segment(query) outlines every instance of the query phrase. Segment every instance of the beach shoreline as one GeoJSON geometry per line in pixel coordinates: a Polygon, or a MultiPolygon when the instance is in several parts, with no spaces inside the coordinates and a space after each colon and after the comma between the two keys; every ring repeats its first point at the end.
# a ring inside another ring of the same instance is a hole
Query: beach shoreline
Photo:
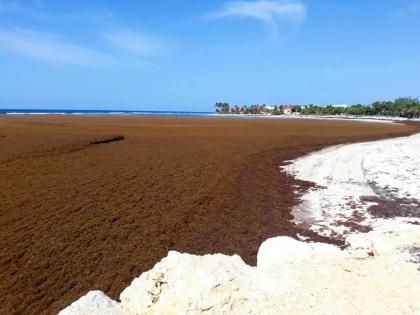
{"type": "Polygon", "coordinates": [[[72,116],[99,117],[103,116],[118,117],[169,117],[192,118],[213,118],[252,119],[264,119],[283,120],[298,119],[321,120],[344,120],[357,121],[369,123],[389,123],[412,122],[420,122],[419,118],[409,118],[394,116],[377,116],[373,115],[367,116],[343,115],[318,115],[296,114],[284,114],[280,115],[264,114],[244,114],[224,113],[202,112],[172,111],[158,111],[108,110],[42,110],[20,109],[0,109],[0,114],[8,116],[43,116],[47,115],[60,116],[72,116]]]}
{"type": "Polygon", "coordinates": [[[293,189],[295,179],[280,172],[278,167],[285,162],[332,145],[402,136],[419,132],[419,124],[364,124],[353,121],[303,120],[255,120],[149,117],[101,117],[37,115],[17,117],[5,115],[0,120],[0,146],[2,201],[0,228],[3,252],[0,261],[0,271],[7,276],[0,289],[4,298],[3,308],[10,314],[35,312],[53,314],[89,291],[99,289],[116,299],[133,278],[150,268],[171,250],[199,254],[215,253],[238,254],[249,264],[255,264],[258,247],[265,239],[280,235],[295,236],[299,233],[316,241],[328,241],[296,228],[291,222],[290,208],[298,201],[293,189]],[[86,145],[110,135],[124,135],[123,141],[86,145]]]}

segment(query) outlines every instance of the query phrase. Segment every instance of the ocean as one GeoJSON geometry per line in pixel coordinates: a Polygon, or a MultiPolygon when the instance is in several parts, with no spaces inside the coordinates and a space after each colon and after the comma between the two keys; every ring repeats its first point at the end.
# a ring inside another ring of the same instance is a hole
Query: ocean
{"type": "Polygon", "coordinates": [[[175,111],[143,111],[121,110],[79,110],[57,109],[0,109],[0,114],[13,115],[45,115],[49,114],[54,115],[81,115],[104,116],[112,115],[117,116],[167,116],[190,117],[212,117],[214,114],[214,112],[197,112],[175,111]]]}

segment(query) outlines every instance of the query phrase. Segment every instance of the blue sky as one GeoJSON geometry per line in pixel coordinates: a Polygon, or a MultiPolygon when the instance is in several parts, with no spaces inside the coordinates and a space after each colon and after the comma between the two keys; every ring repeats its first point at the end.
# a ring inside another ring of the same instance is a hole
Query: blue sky
{"type": "Polygon", "coordinates": [[[376,100],[391,99],[400,96],[420,97],[420,0],[373,0],[241,1],[201,0],[131,1],[63,1],[41,0],[14,1],[0,0],[0,108],[170,110],[211,111],[216,101],[227,101],[233,104],[250,104],[254,103],[281,104],[286,103],[313,104],[369,103],[376,100]]]}

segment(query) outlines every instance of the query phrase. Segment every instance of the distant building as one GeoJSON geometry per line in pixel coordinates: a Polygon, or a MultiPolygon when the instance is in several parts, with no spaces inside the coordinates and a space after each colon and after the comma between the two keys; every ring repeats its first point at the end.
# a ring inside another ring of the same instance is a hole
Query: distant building
{"type": "Polygon", "coordinates": [[[280,108],[282,108],[284,114],[288,115],[292,114],[293,106],[291,105],[284,105],[280,108]]]}

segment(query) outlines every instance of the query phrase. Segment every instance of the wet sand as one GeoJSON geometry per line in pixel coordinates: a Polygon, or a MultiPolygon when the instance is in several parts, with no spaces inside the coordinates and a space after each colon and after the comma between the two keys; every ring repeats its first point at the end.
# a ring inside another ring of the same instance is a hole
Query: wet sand
{"type": "Polygon", "coordinates": [[[262,241],[273,236],[303,234],[317,240],[323,240],[292,225],[290,210],[297,200],[293,190],[294,180],[278,170],[280,163],[329,145],[411,134],[420,130],[419,124],[395,125],[346,121],[205,119],[191,118],[47,116],[3,116],[0,120],[0,314],[54,314],[90,290],[100,289],[116,300],[122,289],[128,286],[132,279],[150,268],[171,250],[196,254],[216,253],[239,254],[248,264],[254,264],[258,248],[262,241]]]}

